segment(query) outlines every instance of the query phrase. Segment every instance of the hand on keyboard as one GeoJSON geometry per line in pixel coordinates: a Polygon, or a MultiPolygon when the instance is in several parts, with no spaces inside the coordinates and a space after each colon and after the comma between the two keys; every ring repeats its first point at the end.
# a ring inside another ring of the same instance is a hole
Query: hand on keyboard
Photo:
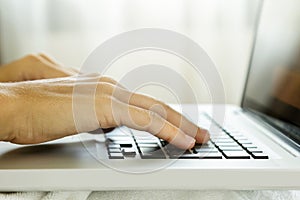
{"type": "MultiPolygon", "coordinates": [[[[1,111],[0,127],[6,127],[1,132],[0,139],[14,143],[23,144],[29,144],[45,142],[82,132],[92,131],[99,128],[111,128],[123,125],[135,129],[149,132],[155,136],[164,140],[182,149],[188,149],[193,147],[195,143],[206,143],[209,139],[209,135],[207,131],[198,127],[183,116],[162,102],[150,97],[144,95],[131,92],[126,89],[110,78],[106,77],[102,77],[96,74],[85,75],[56,78],[63,75],[57,75],[52,79],[16,82],[12,84],[10,83],[0,83],[0,89],[3,94],[0,99],[2,107],[1,111]],[[94,88],[96,93],[88,93],[93,90],[94,88]],[[97,118],[94,117],[95,113],[97,118]]],[[[37,58],[33,57],[30,59],[35,59],[32,65],[39,63],[37,58]]],[[[20,61],[20,65],[25,63],[26,59],[20,61]]],[[[53,62],[51,66],[59,67],[53,62]]]]}

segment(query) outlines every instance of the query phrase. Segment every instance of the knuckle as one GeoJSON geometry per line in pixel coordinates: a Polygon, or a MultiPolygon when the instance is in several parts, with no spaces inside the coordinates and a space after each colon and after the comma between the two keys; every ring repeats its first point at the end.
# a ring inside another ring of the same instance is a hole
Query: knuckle
{"type": "Polygon", "coordinates": [[[112,95],[114,91],[115,87],[115,86],[109,83],[103,82],[101,83],[100,83],[98,88],[100,91],[100,93],[104,93],[110,95],[112,95]]]}
{"type": "Polygon", "coordinates": [[[115,125],[115,121],[113,120],[112,109],[112,98],[109,96],[102,96],[101,98],[97,99],[96,106],[96,111],[98,118],[98,120],[101,126],[101,128],[105,128],[110,127],[113,125],[115,125]]]}
{"type": "Polygon", "coordinates": [[[148,111],[149,116],[151,121],[158,120],[160,119],[160,116],[156,113],[152,111],[148,111]]]}
{"type": "Polygon", "coordinates": [[[116,81],[110,77],[108,76],[101,76],[100,81],[106,82],[110,83],[115,84],[118,82],[116,81]]]}
{"type": "Polygon", "coordinates": [[[146,111],[147,113],[147,115],[143,115],[146,117],[145,121],[149,122],[147,126],[146,127],[146,131],[152,132],[156,132],[155,133],[158,134],[157,132],[159,132],[161,128],[160,126],[163,126],[164,123],[161,117],[156,113],[152,111],[146,111]]]}
{"type": "Polygon", "coordinates": [[[31,61],[39,61],[40,60],[38,56],[34,54],[29,54],[25,56],[24,59],[31,61]]]}
{"type": "Polygon", "coordinates": [[[39,53],[40,56],[44,56],[48,58],[50,57],[46,54],[41,52],[42,53],[39,53]]]}
{"type": "Polygon", "coordinates": [[[92,79],[96,78],[99,79],[101,78],[101,74],[96,72],[90,72],[92,73],[88,73],[81,75],[84,77],[86,77],[92,79]]]}

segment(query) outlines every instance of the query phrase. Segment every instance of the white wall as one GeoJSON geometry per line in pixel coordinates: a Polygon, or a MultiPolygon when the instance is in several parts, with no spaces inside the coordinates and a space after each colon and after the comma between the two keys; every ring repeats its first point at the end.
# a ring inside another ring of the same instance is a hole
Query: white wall
{"type": "MultiPolygon", "coordinates": [[[[91,51],[104,41],[113,36],[122,32],[145,27],[170,29],[186,35],[203,47],[214,61],[223,81],[226,95],[226,102],[238,104],[240,101],[253,38],[255,19],[259,1],[237,0],[222,1],[212,0],[150,0],[146,1],[134,0],[88,0],[84,1],[74,0],[29,0],[25,1],[11,0],[1,0],[0,5],[0,28],[1,62],[5,63],[29,53],[36,52],[45,52],[55,57],[67,66],[79,68],[91,51]]],[[[141,90],[173,103],[173,98],[158,88],[149,87],[141,90]]],[[[200,102],[210,102],[209,91],[205,91],[200,96],[200,102]]],[[[142,56],[130,56],[136,63],[143,63],[142,56]]],[[[183,73],[189,74],[184,63],[179,61],[177,65],[181,66],[183,73]]],[[[193,87],[200,87],[201,83],[193,81],[193,87]]],[[[189,102],[190,97],[187,95],[184,101],[189,102]]],[[[123,64],[132,63],[126,59],[123,64]]],[[[166,60],[168,56],[160,56],[166,60]]]]}

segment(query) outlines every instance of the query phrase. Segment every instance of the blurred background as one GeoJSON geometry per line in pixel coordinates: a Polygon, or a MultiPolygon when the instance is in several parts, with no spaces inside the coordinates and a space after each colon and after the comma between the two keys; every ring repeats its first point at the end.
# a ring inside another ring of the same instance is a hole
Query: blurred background
{"type": "MultiPolygon", "coordinates": [[[[6,63],[30,53],[44,52],[54,57],[67,66],[79,69],[84,61],[93,50],[103,42],[115,35],[123,32],[141,28],[160,28],[172,30],[186,35],[203,47],[215,63],[223,82],[226,96],[226,103],[239,104],[241,100],[255,30],[256,20],[260,5],[260,0],[228,0],[224,1],[218,0],[149,0],[145,1],[135,0],[28,0],[24,1],[14,0],[0,0],[0,64],[6,63]]],[[[171,103],[175,101],[173,97],[159,88],[144,88],[148,93],[171,103]]],[[[203,89],[199,99],[199,103],[210,103],[209,91],[205,91],[205,86],[198,81],[190,83],[195,87],[199,87],[203,89]]],[[[190,73],[186,65],[178,61],[177,65],[188,77],[190,73]]],[[[190,99],[189,93],[185,95],[185,88],[180,88],[185,103],[189,103],[190,99]]],[[[139,55],[131,59],[142,59],[139,55]]],[[[162,58],[168,60],[168,55],[162,58]]]]}

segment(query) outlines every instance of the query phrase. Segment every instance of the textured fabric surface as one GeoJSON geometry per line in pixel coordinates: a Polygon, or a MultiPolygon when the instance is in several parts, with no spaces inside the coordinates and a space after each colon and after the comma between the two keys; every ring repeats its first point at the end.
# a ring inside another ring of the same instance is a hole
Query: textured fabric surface
{"type": "Polygon", "coordinates": [[[0,193],[0,200],[53,200],[51,199],[60,200],[100,200],[104,199],[115,200],[119,199],[142,200],[152,199],[159,200],[170,200],[168,199],[184,200],[188,199],[193,200],[228,200],[226,199],[235,200],[250,200],[255,199],[274,200],[272,199],[281,200],[300,200],[300,191],[271,191],[267,190],[259,191],[193,191],[195,190],[187,191],[181,191],[165,190],[163,191],[151,190],[148,191],[111,191],[91,192],[87,191],[69,192],[30,192],[8,193],[0,193]]]}

